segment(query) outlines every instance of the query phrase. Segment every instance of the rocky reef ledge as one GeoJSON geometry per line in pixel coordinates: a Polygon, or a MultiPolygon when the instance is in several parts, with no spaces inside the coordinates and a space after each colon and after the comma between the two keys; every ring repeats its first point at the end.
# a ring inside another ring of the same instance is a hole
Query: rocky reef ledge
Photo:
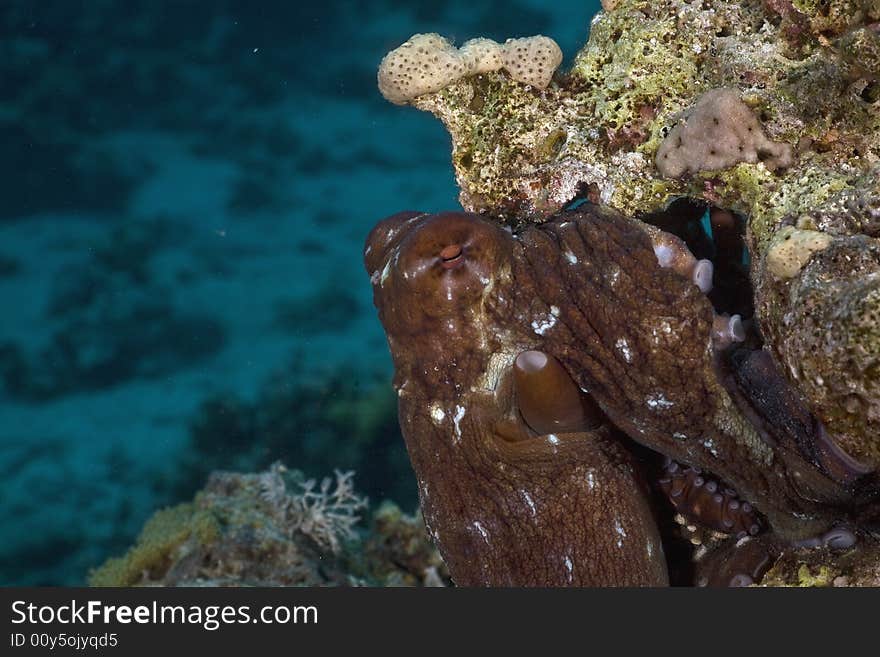
{"type": "Polygon", "coordinates": [[[90,573],[89,585],[97,586],[448,586],[449,576],[437,550],[429,543],[421,516],[404,514],[394,503],[384,502],[370,514],[364,529],[360,525],[367,501],[354,492],[352,473],[338,473],[321,481],[309,480],[277,463],[265,472],[251,474],[214,471],[193,501],[158,511],[146,523],[135,545],[124,556],[112,558],[90,573]]]}

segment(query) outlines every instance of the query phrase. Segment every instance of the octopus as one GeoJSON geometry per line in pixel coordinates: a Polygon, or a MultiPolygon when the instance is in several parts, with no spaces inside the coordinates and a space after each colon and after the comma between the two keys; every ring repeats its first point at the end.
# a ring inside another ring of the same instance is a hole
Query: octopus
{"type": "Polygon", "coordinates": [[[517,231],[483,216],[462,212],[401,212],[378,223],[366,240],[365,263],[394,364],[400,424],[417,481],[425,524],[458,586],[660,586],[676,583],[728,586],[754,583],[786,546],[852,547],[873,507],[876,479],[871,470],[844,451],[789,386],[760,342],[753,324],[728,311],[748,306],[748,299],[725,309],[725,295],[712,294],[716,268],[728,285],[743,273],[728,214],[714,213],[722,256],[713,262],[671,228],[690,224],[697,209],[674,205],[666,215],[639,220],[589,202],[517,231]],[[683,576],[674,553],[679,550],[669,528],[671,517],[714,534],[716,550],[683,576]]]}

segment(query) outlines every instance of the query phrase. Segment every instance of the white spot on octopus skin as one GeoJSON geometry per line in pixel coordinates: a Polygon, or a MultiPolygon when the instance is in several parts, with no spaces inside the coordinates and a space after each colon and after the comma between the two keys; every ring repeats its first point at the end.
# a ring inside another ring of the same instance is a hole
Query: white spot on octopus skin
{"type": "Polygon", "coordinates": [[[539,335],[543,335],[556,324],[556,319],[559,315],[560,311],[558,307],[553,304],[550,308],[550,315],[544,319],[539,320],[537,319],[533,320],[531,326],[535,333],[539,335]]]}
{"type": "Polygon", "coordinates": [[[558,436],[555,434],[549,434],[547,437],[548,442],[553,445],[558,445],[560,441],[559,440],[558,436]]]}
{"type": "Polygon", "coordinates": [[[564,559],[564,563],[567,571],[567,578],[570,583],[573,579],[573,564],[570,556],[566,555],[564,559]]]}
{"type": "Polygon", "coordinates": [[[623,539],[627,537],[627,535],[624,529],[621,525],[619,520],[615,518],[614,527],[615,531],[620,537],[617,541],[617,547],[622,549],[623,543],[623,539]]]}
{"type": "Polygon", "coordinates": [[[559,317],[559,308],[556,306],[550,306],[550,315],[545,318],[532,320],[532,330],[539,335],[543,335],[556,325],[556,318],[559,317]]]}
{"type": "Polygon", "coordinates": [[[633,359],[632,352],[625,338],[620,338],[615,342],[615,347],[622,353],[624,360],[628,363],[632,363],[633,359]]]}
{"type": "Polygon", "coordinates": [[[565,251],[563,255],[567,259],[569,263],[573,264],[577,264],[578,263],[578,259],[575,254],[574,254],[570,251],[565,251]]]}
{"type": "Polygon", "coordinates": [[[453,421],[455,434],[455,442],[459,442],[461,438],[461,434],[460,421],[464,418],[466,411],[463,406],[457,405],[455,408],[455,413],[453,417],[453,421]]]}
{"type": "Polygon", "coordinates": [[[523,490],[521,493],[523,497],[530,509],[533,517],[537,516],[536,515],[536,507],[534,501],[530,495],[527,491],[523,490]]]}
{"type": "Polygon", "coordinates": [[[675,404],[664,397],[663,395],[658,393],[646,399],[646,403],[648,407],[655,410],[658,409],[666,409],[671,407],[675,404]]]}
{"type": "Polygon", "coordinates": [[[439,424],[443,422],[445,418],[445,413],[438,403],[435,402],[430,405],[430,415],[435,424],[439,424]]]}
{"type": "Polygon", "coordinates": [[[596,482],[595,481],[595,476],[593,471],[589,471],[586,476],[588,486],[591,491],[595,489],[596,482]]]}
{"type": "Polygon", "coordinates": [[[706,439],[703,443],[704,447],[710,451],[713,456],[718,457],[718,452],[716,447],[714,443],[711,439],[706,439]]]}
{"type": "Polygon", "coordinates": [[[555,319],[551,315],[549,318],[543,319],[539,321],[538,319],[532,321],[531,326],[535,333],[539,335],[543,335],[551,328],[555,325],[555,319]]]}
{"type": "Polygon", "coordinates": [[[474,528],[478,531],[486,543],[489,544],[489,537],[487,532],[479,521],[474,521],[473,524],[474,528]]]}

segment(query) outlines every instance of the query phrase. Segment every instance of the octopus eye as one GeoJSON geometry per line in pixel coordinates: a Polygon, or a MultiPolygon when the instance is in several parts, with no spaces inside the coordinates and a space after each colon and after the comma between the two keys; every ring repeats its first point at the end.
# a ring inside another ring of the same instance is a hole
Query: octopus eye
{"type": "Polygon", "coordinates": [[[451,269],[460,265],[463,261],[463,247],[459,244],[452,244],[445,247],[441,250],[439,255],[443,269],[451,269]]]}

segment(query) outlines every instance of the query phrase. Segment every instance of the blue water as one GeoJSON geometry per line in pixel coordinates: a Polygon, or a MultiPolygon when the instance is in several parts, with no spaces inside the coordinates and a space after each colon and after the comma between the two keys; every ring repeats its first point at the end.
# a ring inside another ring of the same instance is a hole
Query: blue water
{"type": "Polygon", "coordinates": [[[211,469],[255,470],[279,458],[310,476],[323,476],[336,468],[356,470],[356,486],[375,502],[387,497],[413,509],[415,488],[394,416],[390,359],[361,262],[362,241],[376,220],[404,208],[431,211],[458,207],[447,134],[432,116],[386,103],[376,91],[375,74],[380,57],[416,32],[440,32],[460,42],[475,36],[508,37],[544,33],[558,40],[569,62],[584,39],[598,2],[451,0],[443,2],[333,0],[299,7],[289,2],[110,0],[55,2],[5,0],[0,7],[0,280],[0,423],[0,584],[80,584],[90,568],[126,548],[155,508],[191,498],[211,469]]]}

